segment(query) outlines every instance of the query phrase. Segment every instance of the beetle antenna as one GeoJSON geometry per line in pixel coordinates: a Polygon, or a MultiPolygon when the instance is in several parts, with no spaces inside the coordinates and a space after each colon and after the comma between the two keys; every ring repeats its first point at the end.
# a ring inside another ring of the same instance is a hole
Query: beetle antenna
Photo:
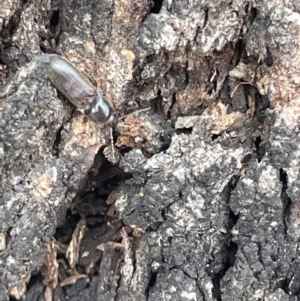
{"type": "Polygon", "coordinates": [[[135,113],[138,113],[147,111],[151,109],[151,107],[147,107],[149,108],[146,108],[134,111],[128,114],[124,115],[120,117],[119,118],[119,119],[123,119],[135,113]]]}

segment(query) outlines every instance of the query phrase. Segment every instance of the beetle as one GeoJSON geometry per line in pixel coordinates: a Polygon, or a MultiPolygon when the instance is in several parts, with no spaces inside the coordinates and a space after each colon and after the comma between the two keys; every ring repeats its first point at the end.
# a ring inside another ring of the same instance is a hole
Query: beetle
{"type": "Polygon", "coordinates": [[[54,54],[43,54],[40,59],[41,62],[46,69],[46,74],[49,79],[56,89],[60,91],[80,112],[84,114],[90,119],[95,122],[108,123],[112,121],[114,111],[110,103],[98,92],[89,79],[76,69],[70,62],[58,55],[54,54]]]}

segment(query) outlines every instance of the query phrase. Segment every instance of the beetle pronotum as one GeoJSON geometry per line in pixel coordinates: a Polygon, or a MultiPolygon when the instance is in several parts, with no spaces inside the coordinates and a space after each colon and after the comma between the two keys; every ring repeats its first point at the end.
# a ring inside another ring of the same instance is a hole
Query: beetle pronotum
{"type": "Polygon", "coordinates": [[[97,91],[88,78],[79,72],[71,63],[59,56],[54,54],[43,54],[40,59],[42,63],[46,68],[46,72],[49,79],[55,87],[59,91],[81,112],[93,121],[97,122],[106,123],[112,121],[113,117],[113,109],[109,102],[100,94],[97,91]]]}

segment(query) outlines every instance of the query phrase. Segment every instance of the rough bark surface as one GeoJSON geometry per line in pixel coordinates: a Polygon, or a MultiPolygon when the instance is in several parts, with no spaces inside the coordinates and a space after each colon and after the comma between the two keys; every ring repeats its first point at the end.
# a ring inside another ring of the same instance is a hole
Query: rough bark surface
{"type": "Polygon", "coordinates": [[[23,1],[3,0],[0,10],[0,208],[0,300],[19,299],[24,296],[27,300],[219,300],[298,300],[300,293],[299,229],[300,171],[299,167],[300,151],[299,121],[300,115],[299,83],[300,47],[300,1],[241,1],[191,1],[179,0],[159,1],[143,0],[133,1],[119,0],[23,1]],[[110,126],[93,123],[81,114],[55,90],[38,64],[38,57],[42,52],[59,54],[68,60],[90,79],[115,107],[116,117],[113,125],[116,150],[110,147],[110,126]],[[118,165],[109,164],[120,158],[118,165]]]}

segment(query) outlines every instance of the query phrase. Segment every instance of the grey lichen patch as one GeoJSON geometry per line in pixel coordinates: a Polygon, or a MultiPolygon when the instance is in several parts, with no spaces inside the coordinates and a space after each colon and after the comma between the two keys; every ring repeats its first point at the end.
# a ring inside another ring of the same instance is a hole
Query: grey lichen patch
{"type": "MultiPolygon", "coordinates": [[[[136,59],[141,70],[138,97],[145,100],[150,98],[159,103],[161,110],[165,115],[170,114],[172,119],[182,115],[187,116],[197,114],[200,106],[210,103],[218,97],[225,81],[234,59],[234,49],[233,44],[239,40],[240,35],[246,33],[249,25],[247,21],[251,14],[250,3],[246,4],[242,1],[235,1],[229,4],[211,2],[211,1],[199,3],[190,2],[186,3],[170,2],[164,1],[159,14],[151,14],[146,18],[141,27],[135,43],[136,59]],[[223,49],[222,53],[217,51],[223,49]]],[[[250,68],[252,73],[254,68],[250,68]]]]}
{"type": "MultiPolygon", "coordinates": [[[[147,237],[151,253],[156,262],[168,269],[181,266],[177,271],[173,269],[172,275],[175,279],[181,275],[182,271],[191,277],[187,281],[196,284],[192,278],[197,277],[202,280],[197,283],[206,296],[211,295],[211,286],[207,288],[207,282],[210,278],[210,273],[218,271],[224,258],[219,257],[222,252],[222,245],[226,239],[230,235],[227,229],[229,208],[227,200],[226,190],[232,178],[237,175],[242,167],[242,160],[249,150],[236,145],[235,150],[226,150],[220,144],[202,140],[196,131],[189,135],[183,134],[173,136],[172,142],[166,153],[155,154],[142,165],[137,165],[133,171],[133,178],[126,183],[118,198],[127,201],[120,214],[129,224],[133,223],[145,229],[158,229],[147,237]],[[143,197],[138,192],[142,176],[151,173],[151,177],[143,180],[143,197]],[[214,247],[210,251],[206,249],[211,239],[215,240],[214,247]],[[207,266],[210,256],[220,259],[207,266]],[[161,255],[168,260],[164,263],[161,255]],[[197,238],[200,234],[201,240],[197,238]]],[[[200,292],[197,285],[194,292],[182,292],[182,300],[188,300],[191,295],[198,300],[200,292]]],[[[163,297],[163,292],[159,290],[159,281],[151,290],[157,296],[163,297]]],[[[204,124],[198,123],[198,131],[206,132],[207,128],[204,124]]],[[[134,155],[128,155],[128,159],[134,160],[134,155]]],[[[123,165],[127,161],[125,157],[123,165]]]]}
{"type": "Polygon", "coordinates": [[[161,296],[165,300],[173,300],[178,298],[183,301],[199,301],[204,300],[202,295],[197,286],[197,282],[195,279],[191,279],[180,270],[175,269],[170,272],[167,282],[165,284],[164,275],[158,274],[157,279],[158,285],[153,288],[150,293],[149,298],[152,301],[157,300],[157,296],[161,296]]]}
{"type": "MultiPolygon", "coordinates": [[[[18,4],[14,1],[5,1],[4,7],[9,3],[11,11],[14,13],[10,20],[5,18],[4,27],[2,33],[2,38],[3,38],[3,34],[7,29],[7,39],[3,39],[6,44],[6,46],[0,53],[1,61],[9,66],[12,71],[15,71],[30,61],[37,55],[40,53],[39,40],[39,27],[34,18],[39,14],[36,9],[36,5],[24,5],[21,0],[18,4]],[[10,32],[13,33],[11,36],[10,32]]],[[[0,14],[4,12],[1,9],[0,14]]],[[[1,15],[0,17],[0,24],[1,22],[1,15]]]]}
{"type": "Polygon", "coordinates": [[[298,67],[300,63],[299,39],[300,33],[300,23],[299,19],[300,13],[283,6],[278,6],[272,13],[270,17],[271,23],[268,29],[269,45],[273,60],[272,71],[272,75],[270,81],[270,85],[269,94],[271,103],[275,109],[279,111],[279,115],[290,128],[296,128],[299,124],[300,109],[299,102],[299,85],[300,75],[298,67]],[[289,28],[288,32],[285,28],[289,28]]]}
{"type": "MultiPolygon", "coordinates": [[[[247,298],[249,291],[258,298],[268,295],[273,296],[270,300],[276,296],[269,287],[269,275],[273,274],[273,270],[278,270],[277,278],[283,278],[287,275],[294,264],[292,262],[297,252],[289,240],[295,241],[299,239],[299,231],[293,233],[287,241],[286,236],[286,225],[290,229],[291,225],[295,220],[293,219],[285,221],[285,211],[288,204],[283,194],[284,189],[279,170],[270,164],[269,158],[265,158],[258,166],[253,162],[246,175],[240,178],[237,186],[231,194],[230,202],[230,206],[234,213],[239,216],[239,220],[232,230],[233,240],[239,247],[236,257],[235,265],[227,273],[221,283],[222,290],[225,300],[239,300],[247,298]],[[243,289],[241,289],[242,280],[246,274],[247,280],[247,285],[243,284],[243,289]],[[249,250],[254,250],[254,252],[249,252],[249,250]]],[[[292,296],[290,300],[294,300],[292,296]]]]}
{"type": "Polygon", "coordinates": [[[116,199],[115,204],[115,205],[119,213],[120,212],[122,214],[126,207],[128,202],[128,199],[124,196],[121,195],[116,199]]]}

